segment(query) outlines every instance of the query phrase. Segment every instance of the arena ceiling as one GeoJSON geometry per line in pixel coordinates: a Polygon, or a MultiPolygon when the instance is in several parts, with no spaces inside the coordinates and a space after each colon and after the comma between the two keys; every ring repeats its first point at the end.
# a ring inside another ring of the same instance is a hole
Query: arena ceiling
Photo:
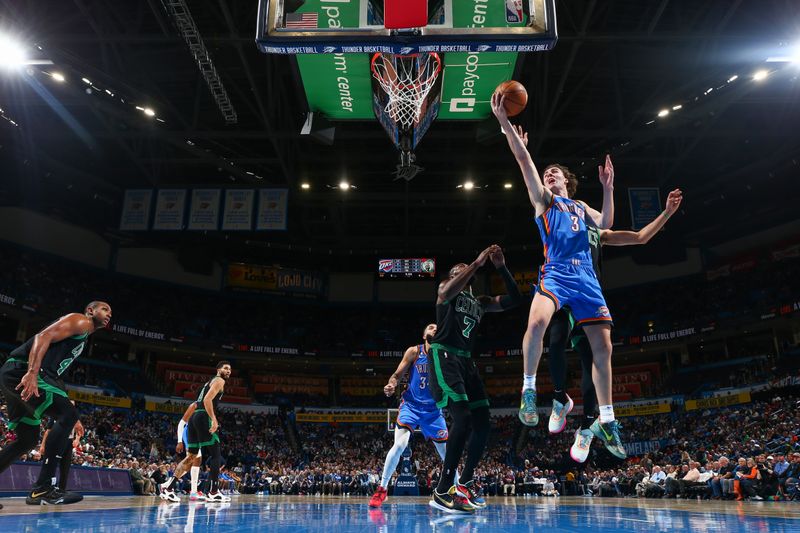
{"type": "MultiPolygon", "coordinates": [[[[4,170],[0,203],[29,206],[93,226],[125,245],[136,243],[189,246],[200,244],[214,256],[267,257],[305,253],[339,256],[385,254],[465,254],[495,241],[513,249],[539,249],[531,211],[515,164],[501,136],[479,136],[480,125],[436,121],[416,152],[424,171],[410,182],[393,179],[397,153],[377,122],[336,123],[335,143],[329,147],[300,134],[307,106],[293,57],[261,55],[254,43],[257,1],[190,1],[190,11],[238,116],[236,124],[227,124],[162,1],[50,0],[0,0],[0,27],[20,39],[40,45],[42,57],[53,60],[53,68],[36,66],[34,76],[0,72],[0,105],[7,120],[0,120],[0,156],[4,170]],[[283,233],[195,235],[186,233],[130,235],[117,231],[122,193],[127,187],[286,186],[290,188],[289,230],[283,233]],[[57,69],[67,77],[59,84],[42,73],[57,69]],[[358,188],[344,192],[335,188],[343,177],[358,188]],[[471,192],[456,187],[469,178],[477,185],[471,192]],[[136,106],[153,108],[156,117],[145,116],[136,106]]],[[[596,179],[596,164],[607,153],[612,153],[617,171],[617,227],[630,226],[627,186],[682,187],[686,193],[683,213],[669,227],[675,244],[710,244],[796,218],[800,153],[800,66],[764,61],[800,41],[800,6],[796,1],[558,0],[559,41],[553,52],[524,55],[516,77],[527,86],[532,101],[518,121],[529,130],[534,161],[564,163],[582,175],[579,196],[599,207],[601,191],[596,179]],[[752,74],[763,67],[772,73],[765,81],[753,81],[752,74]],[[664,108],[672,112],[664,118],[656,115],[664,108]]]]}

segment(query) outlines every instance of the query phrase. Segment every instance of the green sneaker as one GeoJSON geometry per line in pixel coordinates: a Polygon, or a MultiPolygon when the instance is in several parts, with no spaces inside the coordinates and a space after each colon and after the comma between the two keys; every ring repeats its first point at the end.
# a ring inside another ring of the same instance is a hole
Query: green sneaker
{"type": "Polygon", "coordinates": [[[615,420],[609,423],[601,424],[598,417],[589,428],[593,434],[603,442],[606,448],[611,454],[620,459],[625,459],[627,454],[620,438],[619,432],[621,425],[615,420]]]}
{"type": "Polygon", "coordinates": [[[518,414],[520,421],[527,426],[536,426],[539,420],[539,416],[536,404],[536,390],[528,388],[530,389],[523,389],[522,394],[520,408],[518,414]]]}

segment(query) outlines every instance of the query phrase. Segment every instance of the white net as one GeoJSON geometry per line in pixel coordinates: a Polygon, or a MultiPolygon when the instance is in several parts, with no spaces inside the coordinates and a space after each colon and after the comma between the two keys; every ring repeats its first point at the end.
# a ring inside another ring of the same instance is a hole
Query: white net
{"type": "Polygon", "coordinates": [[[406,128],[410,128],[418,122],[425,99],[435,83],[441,68],[441,61],[437,53],[422,53],[408,56],[377,53],[372,60],[372,70],[374,76],[388,96],[389,100],[385,110],[392,120],[406,128]]]}

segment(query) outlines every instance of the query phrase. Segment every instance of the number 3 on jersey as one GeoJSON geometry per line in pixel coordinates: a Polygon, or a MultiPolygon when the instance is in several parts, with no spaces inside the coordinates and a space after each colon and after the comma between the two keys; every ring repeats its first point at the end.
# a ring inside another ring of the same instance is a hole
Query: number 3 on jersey
{"type": "Polygon", "coordinates": [[[570,218],[572,222],[571,229],[574,232],[578,232],[580,229],[579,221],[579,217],[575,215],[570,215],[570,218]]]}
{"type": "Polygon", "coordinates": [[[462,331],[462,333],[465,338],[469,338],[472,330],[476,326],[476,321],[472,318],[464,316],[465,327],[462,331]]]}

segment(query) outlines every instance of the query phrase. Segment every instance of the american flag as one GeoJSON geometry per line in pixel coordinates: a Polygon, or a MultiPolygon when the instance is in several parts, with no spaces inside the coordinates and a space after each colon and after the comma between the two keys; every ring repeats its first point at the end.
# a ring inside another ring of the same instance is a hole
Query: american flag
{"type": "Polygon", "coordinates": [[[285,27],[295,29],[317,29],[318,23],[318,12],[312,12],[310,13],[291,13],[286,15],[285,20],[285,27]]]}

